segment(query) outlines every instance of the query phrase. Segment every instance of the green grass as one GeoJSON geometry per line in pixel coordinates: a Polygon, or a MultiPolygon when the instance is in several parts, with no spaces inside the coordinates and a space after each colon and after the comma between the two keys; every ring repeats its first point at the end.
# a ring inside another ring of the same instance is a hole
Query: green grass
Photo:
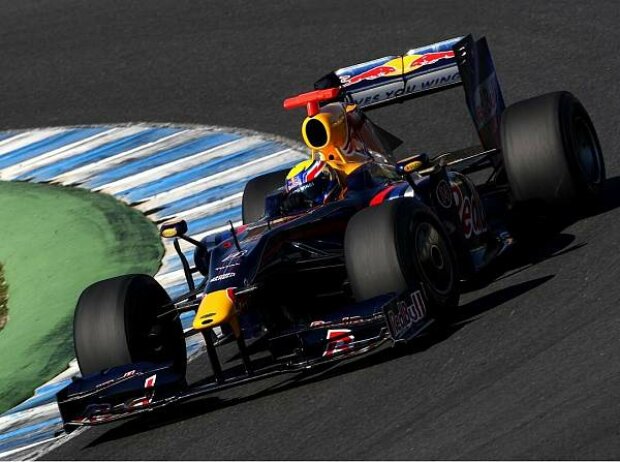
{"type": "MultiPolygon", "coordinates": [[[[78,189],[36,184],[0,182],[0,261],[4,266],[4,276],[8,289],[8,307],[10,318],[0,333],[0,413],[31,395],[34,389],[66,368],[68,361],[74,357],[72,325],[75,304],[82,290],[95,281],[122,274],[139,273],[154,274],[159,267],[163,249],[155,226],[141,214],[109,196],[78,189]]],[[[0,287],[0,303],[3,291],[0,287]]]]}

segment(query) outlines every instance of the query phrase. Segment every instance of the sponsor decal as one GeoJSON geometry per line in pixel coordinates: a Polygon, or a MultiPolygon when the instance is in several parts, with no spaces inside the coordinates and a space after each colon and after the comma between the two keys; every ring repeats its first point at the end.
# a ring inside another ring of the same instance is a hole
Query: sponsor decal
{"type": "Polygon", "coordinates": [[[423,54],[419,54],[407,55],[388,60],[379,65],[364,71],[356,75],[350,74],[344,74],[340,76],[341,85],[345,87],[365,81],[370,81],[385,77],[399,76],[413,72],[423,67],[434,64],[441,60],[454,58],[454,52],[450,50],[434,52],[423,54]]]}
{"type": "Polygon", "coordinates": [[[237,274],[234,272],[228,272],[230,273],[225,273],[215,276],[209,280],[211,281],[209,282],[215,282],[223,280],[234,277],[237,274]]]}
{"type": "Polygon", "coordinates": [[[157,374],[154,374],[146,379],[144,383],[144,388],[146,389],[153,388],[155,385],[157,374]]]}
{"type": "Polygon", "coordinates": [[[220,266],[215,268],[215,271],[218,271],[227,270],[232,267],[239,266],[241,265],[241,262],[231,262],[233,263],[229,263],[224,266],[220,266]]]}
{"type": "Polygon", "coordinates": [[[451,67],[446,70],[431,71],[428,75],[416,76],[408,79],[404,88],[401,83],[394,89],[383,89],[383,87],[357,92],[352,94],[355,104],[362,106],[368,105],[410,94],[425,91],[444,86],[460,82],[460,75],[458,71],[453,71],[451,67]]]}
{"type": "Polygon", "coordinates": [[[438,203],[444,208],[450,208],[452,205],[452,193],[451,189],[446,180],[441,180],[438,184],[436,188],[436,195],[438,203]]]}
{"type": "Polygon", "coordinates": [[[396,67],[388,65],[382,65],[370,69],[359,74],[354,76],[345,75],[341,76],[341,81],[344,86],[354,85],[355,84],[367,80],[374,80],[383,77],[399,73],[399,71],[396,67]]]}
{"type": "Polygon", "coordinates": [[[479,235],[487,231],[483,206],[477,194],[468,195],[464,195],[460,186],[456,184],[452,184],[453,199],[458,210],[463,232],[466,238],[470,238],[473,235],[479,235]]]}
{"type": "Polygon", "coordinates": [[[495,146],[500,146],[499,133],[499,114],[503,108],[503,102],[498,82],[494,71],[487,79],[474,89],[474,100],[475,122],[478,129],[484,142],[488,143],[493,142],[495,146]]]}
{"type": "Polygon", "coordinates": [[[381,78],[391,76],[398,76],[402,74],[402,57],[389,56],[366,63],[345,68],[340,69],[335,73],[339,76],[341,85],[344,87],[366,81],[370,81],[381,78]]]}
{"type": "MultiPolygon", "coordinates": [[[[433,64],[441,60],[454,58],[454,52],[450,50],[444,51],[427,53],[422,55],[412,55],[413,59],[409,64],[409,71],[415,70],[425,66],[433,64]]],[[[406,55],[405,59],[408,57],[406,55]]]]}
{"type": "Polygon", "coordinates": [[[495,73],[494,71],[489,77],[482,82],[474,90],[474,105],[476,113],[476,120],[479,128],[485,125],[493,119],[498,114],[498,102],[501,98],[501,93],[495,73]]]}
{"type": "Polygon", "coordinates": [[[331,326],[336,326],[341,327],[352,326],[376,322],[381,315],[378,313],[371,316],[364,317],[360,316],[356,316],[344,317],[340,320],[326,321],[321,320],[311,321],[309,328],[317,328],[331,326]]]}
{"type": "Polygon", "coordinates": [[[221,259],[221,262],[233,261],[240,258],[246,254],[248,252],[244,249],[241,250],[241,251],[227,256],[221,259]]]}
{"type": "Polygon", "coordinates": [[[398,300],[396,304],[395,309],[391,309],[387,311],[388,324],[392,335],[394,339],[400,339],[408,331],[410,327],[425,318],[427,312],[423,297],[420,291],[418,290],[410,294],[410,303],[404,300],[398,300]]]}
{"type": "Polygon", "coordinates": [[[104,382],[100,383],[95,386],[95,388],[101,388],[110,385],[114,383],[119,382],[131,377],[136,374],[136,370],[132,370],[123,374],[121,377],[108,380],[104,382]]]}
{"type": "Polygon", "coordinates": [[[350,329],[329,329],[326,338],[329,341],[322,356],[325,358],[331,358],[338,354],[344,354],[352,350],[351,345],[354,339],[350,329]]]}

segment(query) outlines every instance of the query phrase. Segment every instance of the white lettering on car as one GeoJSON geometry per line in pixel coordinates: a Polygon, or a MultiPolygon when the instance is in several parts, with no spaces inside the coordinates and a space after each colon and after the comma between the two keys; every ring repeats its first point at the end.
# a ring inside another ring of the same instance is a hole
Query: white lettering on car
{"type": "Polygon", "coordinates": [[[226,279],[233,277],[237,274],[233,272],[229,272],[231,273],[225,273],[215,276],[209,280],[212,282],[220,281],[226,279]]]}
{"type": "Polygon", "coordinates": [[[452,183],[452,189],[454,202],[459,212],[459,217],[462,225],[462,229],[465,237],[469,239],[472,235],[479,235],[487,231],[484,216],[484,211],[481,202],[476,194],[470,195],[472,196],[464,195],[460,187],[456,184],[452,183]]]}

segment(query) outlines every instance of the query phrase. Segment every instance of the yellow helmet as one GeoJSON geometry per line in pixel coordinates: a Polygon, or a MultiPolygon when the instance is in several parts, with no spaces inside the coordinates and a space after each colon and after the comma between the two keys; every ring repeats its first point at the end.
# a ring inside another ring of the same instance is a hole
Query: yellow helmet
{"type": "Polygon", "coordinates": [[[285,187],[286,195],[284,206],[289,211],[321,205],[337,197],[341,189],[337,173],[324,161],[309,159],[299,163],[292,168],[287,175],[285,187]]]}

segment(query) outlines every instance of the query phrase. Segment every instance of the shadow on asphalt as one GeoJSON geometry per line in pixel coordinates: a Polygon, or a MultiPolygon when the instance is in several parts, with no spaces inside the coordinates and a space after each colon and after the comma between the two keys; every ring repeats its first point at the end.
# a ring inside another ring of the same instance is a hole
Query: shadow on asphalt
{"type": "Polygon", "coordinates": [[[594,216],[606,213],[620,207],[620,176],[615,176],[617,177],[608,178],[603,186],[601,194],[601,201],[600,206],[589,216],[594,216]]]}
{"type": "Polygon", "coordinates": [[[578,250],[587,245],[585,242],[574,244],[575,236],[562,231],[579,221],[607,213],[620,207],[620,177],[613,177],[606,180],[601,191],[599,204],[586,212],[581,211],[576,203],[575,208],[564,209],[563,214],[555,214],[546,210],[541,210],[540,215],[530,210],[517,221],[512,223],[512,227],[516,230],[517,244],[507,255],[476,276],[475,280],[464,285],[463,291],[477,290],[490,284],[491,282],[509,278],[541,262],[578,250]]]}
{"type": "MultiPolygon", "coordinates": [[[[384,347],[366,356],[297,374],[289,379],[245,397],[229,399],[222,399],[215,397],[206,397],[189,401],[126,421],[107,431],[89,443],[87,447],[94,447],[104,443],[121,439],[203,415],[209,412],[248,402],[288,390],[329,379],[385,363],[409,355],[422,352],[452,336],[466,325],[474,321],[485,313],[542,285],[552,279],[555,275],[548,275],[499,289],[460,306],[454,321],[448,326],[437,328],[406,345],[393,348],[384,347]]],[[[544,220],[533,224],[535,232],[529,232],[520,237],[520,244],[516,246],[514,251],[478,278],[476,284],[470,284],[466,289],[474,289],[487,286],[490,282],[509,278],[540,262],[582,249],[587,243],[573,244],[575,236],[561,231],[582,218],[575,215],[571,218],[562,220],[544,220]]],[[[586,216],[592,217],[603,214],[620,207],[620,177],[612,177],[604,184],[601,205],[586,216]]]]}

